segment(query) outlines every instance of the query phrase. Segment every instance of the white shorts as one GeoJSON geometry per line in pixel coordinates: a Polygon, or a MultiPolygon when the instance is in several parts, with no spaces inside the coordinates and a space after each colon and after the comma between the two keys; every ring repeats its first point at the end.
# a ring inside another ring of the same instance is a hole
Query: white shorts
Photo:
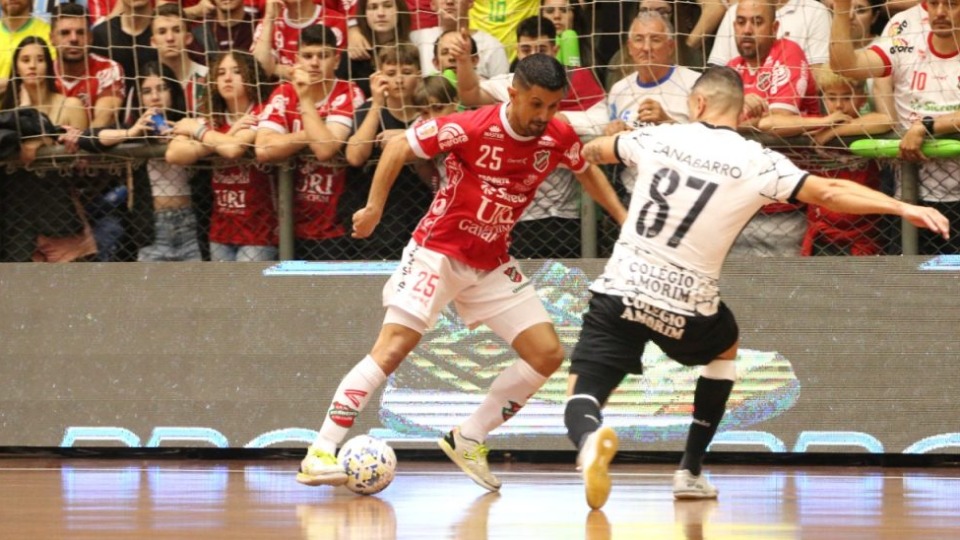
{"type": "Polygon", "coordinates": [[[425,332],[435,324],[441,312],[452,300],[460,317],[471,329],[483,323],[509,344],[523,331],[539,323],[552,323],[531,281],[521,273],[518,262],[511,257],[508,262],[493,270],[487,271],[476,269],[445,255],[420,246],[411,240],[404,250],[398,267],[383,289],[383,302],[388,311],[386,322],[403,323],[403,317],[391,318],[389,308],[395,308],[413,316],[424,324],[415,330],[425,332]]]}

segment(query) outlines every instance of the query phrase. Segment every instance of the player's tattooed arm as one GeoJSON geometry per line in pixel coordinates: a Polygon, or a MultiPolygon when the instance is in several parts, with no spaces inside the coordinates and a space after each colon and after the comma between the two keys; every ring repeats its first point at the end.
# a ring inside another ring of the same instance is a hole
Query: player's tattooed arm
{"type": "Polygon", "coordinates": [[[584,146],[582,152],[584,159],[593,164],[611,164],[620,162],[615,150],[617,140],[617,136],[606,136],[597,138],[591,141],[584,146]]]}

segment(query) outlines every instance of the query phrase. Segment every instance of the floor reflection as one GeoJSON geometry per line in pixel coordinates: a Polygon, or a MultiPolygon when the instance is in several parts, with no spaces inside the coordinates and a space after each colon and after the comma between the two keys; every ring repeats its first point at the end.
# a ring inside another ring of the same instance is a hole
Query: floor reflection
{"type": "Polygon", "coordinates": [[[960,526],[960,479],[955,469],[796,468],[777,470],[761,467],[714,467],[711,479],[721,490],[720,501],[672,501],[671,468],[657,464],[615,467],[613,492],[603,511],[592,511],[585,505],[582,482],[571,466],[519,464],[500,472],[505,484],[500,493],[488,494],[447,463],[406,463],[391,487],[374,496],[361,496],[341,488],[308,488],[293,481],[296,463],[274,462],[223,463],[162,461],[144,462],[0,459],[0,538],[5,540],[61,538],[97,540],[159,538],[199,540],[283,538],[311,540],[492,539],[609,540],[623,538],[694,540],[829,538],[839,540],[859,538],[955,538],[960,526]]]}

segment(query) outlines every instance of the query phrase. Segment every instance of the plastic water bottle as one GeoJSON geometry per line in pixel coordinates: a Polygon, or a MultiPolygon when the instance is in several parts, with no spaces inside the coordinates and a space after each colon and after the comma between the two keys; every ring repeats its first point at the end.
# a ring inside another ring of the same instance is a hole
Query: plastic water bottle
{"type": "Polygon", "coordinates": [[[557,39],[558,45],[558,59],[564,66],[571,67],[579,67],[581,64],[579,37],[576,31],[572,29],[568,29],[563,31],[557,39]]]}
{"type": "Polygon", "coordinates": [[[167,122],[163,114],[158,112],[154,114],[151,118],[154,124],[153,132],[158,135],[170,127],[167,122]]]}
{"type": "Polygon", "coordinates": [[[106,192],[103,196],[103,201],[112,208],[117,207],[126,202],[128,193],[127,187],[123,185],[119,185],[106,192]]]}

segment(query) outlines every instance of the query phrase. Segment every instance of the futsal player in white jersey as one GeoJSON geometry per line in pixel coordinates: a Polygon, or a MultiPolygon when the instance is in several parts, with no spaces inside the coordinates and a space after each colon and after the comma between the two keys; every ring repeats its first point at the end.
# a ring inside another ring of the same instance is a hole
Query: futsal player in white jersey
{"type": "Polygon", "coordinates": [[[701,474],[701,461],[723,415],[736,375],[738,327],[732,312],[722,303],[718,286],[723,261],[740,230],[762,206],[772,201],[800,201],[847,213],[898,215],[918,226],[948,237],[949,222],[937,210],[907,204],[855,183],[809,175],[780,154],[745,139],[736,132],[743,99],[743,84],[735,71],[727,67],[711,67],[697,81],[688,100],[691,123],[644,127],[618,136],[598,138],[584,146],[584,157],[594,163],[620,163],[637,171],[637,181],[621,233],[602,275],[591,286],[592,296],[572,358],[565,417],[569,437],[579,449],[578,461],[583,474],[588,505],[597,509],[607,501],[611,486],[607,468],[617,449],[617,436],[611,427],[601,427],[601,407],[627,374],[642,372],[641,358],[645,344],[653,340],[671,359],[688,366],[703,366],[695,389],[693,417],[684,454],[672,486],[677,499],[716,498],[719,491],[701,474]]]}

